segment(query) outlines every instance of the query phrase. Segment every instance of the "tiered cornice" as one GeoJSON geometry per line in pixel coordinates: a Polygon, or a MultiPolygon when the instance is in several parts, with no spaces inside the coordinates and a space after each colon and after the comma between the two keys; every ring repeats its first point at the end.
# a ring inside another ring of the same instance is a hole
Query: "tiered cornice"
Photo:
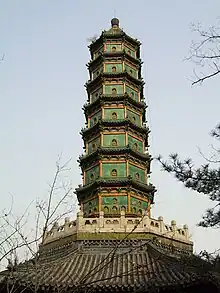
{"type": "Polygon", "coordinates": [[[144,101],[143,97],[142,97],[140,102],[135,100],[130,96],[126,93],[124,94],[120,94],[113,96],[110,94],[100,94],[94,101],[90,103],[89,101],[85,104],[84,105],[82,109],[83,109],[84,113],[86,116],[90,115],[94,112],[95,112],[99,109],[104,105],[108,106],[114,103],[114,104],[118,106],[119,105],[127,106],[132,108],[136,111],[141,113],[140,114],[144,117],[145,117],[145,111],[147,107],[146,103],[144,101]]]}
{"type": "Polygon", "coordinates": [[[124,119],[122,119],[115,121],[113,121],[109,119],[101,120],[103,119],[98,120],[98,121],[94,126],[90,127],[83,128],[81,131],[82,138],[85,139],[89,139],[93,136],[102,131],[113,131],[111,130],[118,131],[132,131],[137,134],[141,135],[142,138],[146,138],[149,133],[149,128],[147,127],[142,127],[135,124],[128,118],[124,119]]]}
{"type": "Polygon", "coordinates": [[[106,158],[111,159],[115,156],[117,156],[117,158],[123,158],[123,159],[127,158],[132,160],[133,159],[135,163],[143,164],[143,165],[148,167],[148,175],[150,172],[150,162],[153,158],[147,153],[141,153],[135,150],[133,150],[129,145],[125,147],[112,148],[110,147],[108,148],[98,147],[97,150],[90,154],[80,156],[78,161],[80,165],[80,167],[86,168],[96,161],[103,158],[104,159],[106,158]]]}
{"type": "Polygon", "coordinates": [[[97,56],[97,58],[91,60],[87,63],[87,67],[88,69],[92,69],[102,64],[103,62],[108,61],[114,58],[114,62],[116,60],[120,60],[125,61],[127,60],[139,66],[143,64],[143,62],[140,58],[136,58],[128,54],[124,48],[123,50],[114,52],[111,51],[107,52],[103,52],[97,56]]]}
{"type": "Polygon", "coordinates": [[[129,84],[137,86],[139,88],[140,86],[144,86],[144,82],[142,79],[136,78],[130,74],[126,71],[122,72],[118,72],[116,73],[106,72],[100,73],[98,76],[93,79],[88,81],[85,85],[86,88],[88,92],[92,91],[96,86],[98,86],[104,82],[109,81],[110,81],[115,78],[119,79],[117,80],[119,81],[126,82],[129,84]]]}

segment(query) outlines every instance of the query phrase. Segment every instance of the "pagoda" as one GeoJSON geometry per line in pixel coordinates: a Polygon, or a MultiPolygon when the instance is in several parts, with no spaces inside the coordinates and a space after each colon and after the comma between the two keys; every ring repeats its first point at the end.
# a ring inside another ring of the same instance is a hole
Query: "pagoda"
{"type": "Polygon", "coordinates": [[[146,122],[146,105],[144,101],[144,82],[141,75],[140,42],[129,36],[120,28],[118,18],[112,18],[110,29],[102,32],[100,37],[92,42],[89,47],[91,58],[88,64],[89,80],[85,85],[88,97],[87,103],[83,106],[86,122],[86,127],[82,129],[81,134],[84,144],[84,153],[80,156],[78,161],[82,171],[82,183],[75,191],[80,205],[80,209],[75,220],[66,219],[62,224],[54,223],[53,227],[45,235],[36,257],[22,263],[11,266],[5,271],[0,274],[0,293],[13,293],[17,292],[28,293],[60,292],[64,293],[75,292],[83,293],[108,292],[159,292],[186,292],[216,293],[220,291],[220,275],[207,263],[193,255],[193,244],[190,239],[187,224],[179,228],[174,220],[169,224],[165,223],[162,216],[157,219],[152,218],[150,210],[154,200],[155,188],[149,181],[151,157],[148,152],[148,143],[149,129],[146,122]]]}
{"type": "Polygon", "coordinates": [[[82,210],[85,217],[97,217],[101,211],[105,217],[119,217],[122,210],[126,216],[135,217],[150,213],[150,207],[153,202],[155,189],[148,181],[151,158],[148,152],[148,138],[149,130],[146,124],[146,117],[145,113],[146,105],[144,101],[143,88],[144,84],[141,74],[140,42],[123,33],[119,26],[119,20],[115,18],[111,22],[111,29],[102,33],[100,38],[95,41],[89,46],[91,57],[88,67],[90,79],[86,84],[88,99],[87,103],[83,107],[86,119],[86,128],[82,129],[81,134],[84,142],[85,154],[79,160],[83,176],[83,185],[78,188],[76,192],[82,210]]]}

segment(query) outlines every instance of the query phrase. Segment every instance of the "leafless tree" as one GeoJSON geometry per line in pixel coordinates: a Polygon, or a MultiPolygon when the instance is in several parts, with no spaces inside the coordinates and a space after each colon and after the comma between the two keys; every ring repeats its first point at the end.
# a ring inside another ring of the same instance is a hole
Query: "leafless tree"
{"type": "Polygon", "coordinates": [[[16,197],[12,197],[10,208],[7,210],[3,208],[0,218],[0,264],[5,265],[7,259],[9,268],[17,264],[19,257],[24,258],[23,256],[35,258],[38,250],[38,246],[41,242],[43,244],[47,230],[63,216],[74,212],[76,208],[76,199],[73,193],[72,182],[68,179],[67,174],[70,170],[69,166],[70,160],[64,163],[61,162],[61,158],[60,155],[56,163],[56,168],[52,182],[49,186],[48,195],[45,199],[40,198],[30,204],[21,216],[17,217],[14,214],[13,209],[14,199],[16,202],[16,197]],[[35,203],[36,223],[35,228],[31,230],[28,226],[29,215],[28,215],[30,208],[35,203]]]}
{"type": "Polygon", "coordinates": [[[194,70],[194,76],[192,81],[192,85],[200,84],[207,79],[212,78],[220,74],[220,20],[218,20],[216,25],[212,26],[207,29],[203,29],[202,24],[192,25],[193,32],[197,34],[197,40],[192,42],[189,55],[188,60],[192,61],[202,69],[201,71],[194,70]]]}

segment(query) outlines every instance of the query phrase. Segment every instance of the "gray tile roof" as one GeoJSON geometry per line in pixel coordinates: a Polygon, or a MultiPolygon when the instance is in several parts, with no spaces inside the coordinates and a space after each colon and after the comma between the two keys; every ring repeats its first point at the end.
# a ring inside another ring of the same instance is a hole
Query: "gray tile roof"
{"type": "Polygon", "coordinates": [[[159,246],[155,246],[153,242],[148,242],[133,246],[129,245],[124,245],[117,248],[111,247],[107,241],[103,246],[104,241],[81,241],[83,242],[69,244],[62,247],[55,248],[48,250],[43,249],[38,260],[35,263],[33,260],[17,266],[10,276],[11,280],[16,280],[21,284],[30,286],[51,287],[68,288],[81,289],[90,288],[96,290],[102,287],[102,291],[128,290],[148,287],[154,288],[162,288],[171,286],[187,286],[207,280],[207,268],[201,269],[201,265],[197,266],[183,259],[179,256],[172,254],[172,251],[162,251],[159,246]]]}

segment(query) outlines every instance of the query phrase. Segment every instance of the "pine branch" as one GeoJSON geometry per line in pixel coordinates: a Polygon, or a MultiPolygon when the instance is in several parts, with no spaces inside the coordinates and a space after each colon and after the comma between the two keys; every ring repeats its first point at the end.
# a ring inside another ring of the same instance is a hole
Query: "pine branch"
{"type": "Polygon", "coordinates": [[[208,227],[220,227],[220,168],[215,169],[211,168],[209,164],[203,165],[199,168],[195,168],[193,163],[191,159],[187,159],[183,161],[180,160],[178,154],[171,154],[169,160],[170,161],[164,161],[160,155],[157,159],[161,165],[163,170],[174,175],[178,181],[182,182],[185,187],[195,191],[209,196],[210,200],[218,203],[211,209],[208,209],[203,217],[203,219],[199,224],[199,226],[208,227]]]}

